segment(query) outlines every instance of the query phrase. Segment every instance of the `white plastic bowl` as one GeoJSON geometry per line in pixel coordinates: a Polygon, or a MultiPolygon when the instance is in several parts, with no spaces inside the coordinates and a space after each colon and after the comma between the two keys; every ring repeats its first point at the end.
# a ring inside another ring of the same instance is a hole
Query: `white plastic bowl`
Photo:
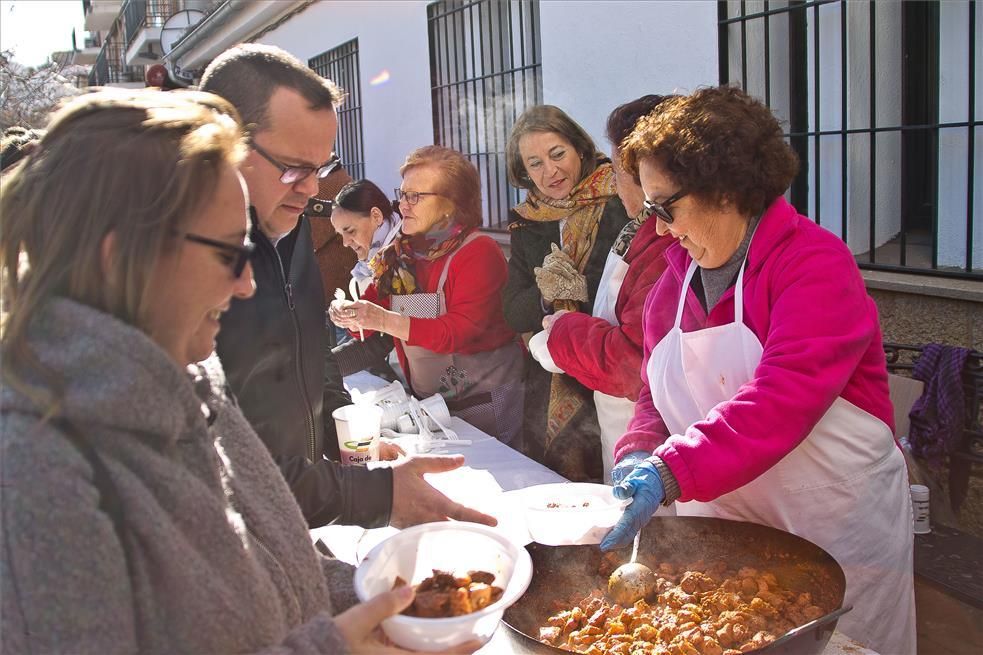
{"type": "Polygon", "coordinates": [[[415,586],[431,575],[433,569],[456,571],[483,570],[495,574],[495,585],[504,589],[503,596],[496,602],[476,612],[461,616],[435,619],[397,615],[384,620],[382,626],[387,636],[400,647],[422,651],[439,651],[474,640],[484,643],[489,640],[498,626],[505,610],[527,590],[532,576],[532,563],[528,552],[494,529],[483,525],[463,522],[438,522],[414,526],[401,531],[374,547],[359,564],[354,577],[354,585],[357,596],[363,602],[392,588],[397,575],[415,586]]]}
{"type": "Polygon", "coordinates": [[[532,539],[541,544],[553,546],[587,544],[598,544],[619,519],[630,500],[620,500],[613,497],[611,486],[589,483],[556,483],[535,486],[524,489],[522,495],[526,510],[527,527],[532,539]]]}

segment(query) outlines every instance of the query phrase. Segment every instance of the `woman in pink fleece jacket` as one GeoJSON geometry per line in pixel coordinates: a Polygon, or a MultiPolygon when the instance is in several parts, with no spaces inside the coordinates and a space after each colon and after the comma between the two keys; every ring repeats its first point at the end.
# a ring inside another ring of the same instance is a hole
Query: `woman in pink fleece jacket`
{"type": "Polygon", "coordinates": [[[615,448],[614,495],[635,499],[601,546],[605,550],[629,543],[660,503],[676,502],[677,514],[712,516],[769,525],[809,538],[832,554],[847,573],[846,603],[854,608],[839,621],[842,632],[883,653],[915,653],[911,507],[904,458],[895,444],[883,349],[876,308],[868,295],[851,252],[841,240],[799,213],[781,197],[797,171],[797,158],[783,139],[780,125],[767,108],[738,89],[720,86],[665,102],[658,112],[643,119],[622,146],[623,166],[638,177],[661,231],[679,240],[666,250],[667,270],[648,296],[644,310],[643,385],[634,416],[615,448]]]}

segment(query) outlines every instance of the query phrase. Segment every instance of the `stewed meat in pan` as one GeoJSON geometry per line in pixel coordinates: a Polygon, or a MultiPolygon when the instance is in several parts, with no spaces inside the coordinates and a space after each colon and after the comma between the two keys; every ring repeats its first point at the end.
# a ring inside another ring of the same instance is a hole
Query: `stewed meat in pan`
{"type": "MultiPolygon", "coordinates": [[[[774,574],[745,566],[734,571],[724,560],[697,560],[681,566],[646,561],[657,575],[656,594],[629,607],[620,606],[609,599],[600,587],[583,596],[556,603],[558,609],[539,630],[540,642],[566,650],[591,655],[736,655],[764,646],[789,630],[825,614],[809,592],[795,592],[781,587],[774,574]]],[[[623,554],[611,553],[602,559],[599,573],[604,580],[623,560],[623,554]]]]}

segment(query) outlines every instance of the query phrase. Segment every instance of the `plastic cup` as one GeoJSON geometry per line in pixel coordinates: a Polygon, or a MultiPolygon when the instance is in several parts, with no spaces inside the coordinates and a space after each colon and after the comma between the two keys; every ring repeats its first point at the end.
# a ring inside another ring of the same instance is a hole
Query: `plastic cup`
{"type": "MultiPolygon", "coordinates": [[[[451,418],[449,410],[443,397],[439,394],[435,394],[418,402],[429,416],[434,418],[445,426],[449,425],[451,418]]],[[[438,429],[438,427],[431,419],[428,423],[431,429],[438,429]]]]}
{"type": "Polygon", "coordinates": [[[335,422],[341,460],[341,464],[364,464],[373,460],[372,451],[373,444],[380,434],[381,421],[383,412],[380,407],[373,405],[347,405],[333,411],[332,416],[335,422]]]}

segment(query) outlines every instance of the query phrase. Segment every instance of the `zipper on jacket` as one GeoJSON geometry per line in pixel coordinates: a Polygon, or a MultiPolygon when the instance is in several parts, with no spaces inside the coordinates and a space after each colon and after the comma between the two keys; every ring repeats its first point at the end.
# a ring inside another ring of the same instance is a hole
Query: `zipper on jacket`
{"type": "Polygon", "coordinates": [[[279,266],[280,277],[284,284],[284,293],[290,314],[293,321],[295,338],[295,371],[299,387],[306,411],[305,419],[308,427],[308,453],[310,461],[315,464],[318,460],[316,449],[316,436],[312,403],[311,403],[303,373],[302,361],[302,338],[299,321],[295,311],[295,305],[292,292],[293,286],[284,269],[282,259],[278,250],[274,245],[273,249],[279,266]]]}
{"type": "Polygon", "coordinates": [[[247,533],[251,539],[267,557],[280,572],[287,585],[289,586],[289,595],[293,601],[298,616],[302,621],[304,618],[304,614],[298,593],[294,585],[293,581],[287,573],[285,568],[279,560],[266,545],[252,530],[249,526],[244,524],[247,533]]]}
{"type": "MultiPolygon", "coordinates": [[[[288,307],[292,312],[295,308],[292,291],[292,284],[288,281],[284,287],[284,291],[286,296],[288,307]]],[[[282,270],[282,263],[281,265],[281,272],[282,270]]]]}

